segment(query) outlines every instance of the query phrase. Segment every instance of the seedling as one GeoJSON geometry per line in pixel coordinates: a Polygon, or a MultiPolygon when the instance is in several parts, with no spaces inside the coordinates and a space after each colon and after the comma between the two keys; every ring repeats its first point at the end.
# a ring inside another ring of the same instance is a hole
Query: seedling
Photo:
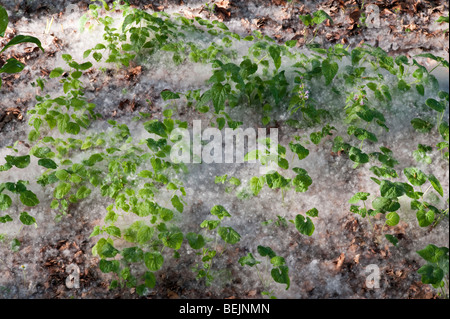
{"type": "MultiPolygon", "coordinates": [[[[0,54],[1,53],[13,46],[24,43],[35,43],[44,53],[40,40],[34,37],[30,36],[20,35],[16,35],[0,50],[0,54]]],[[[12,74],[21,72],[25,67],[25,65],[14,58],[11,58],[6,61],[0,69],[0,74],[4,73],[8,74],[12,74]]],[[[4,37],[9,22],[9,18],[6,9],[0,5],[0,37],[4,37]]],[[[0,77],[0,89],[2,85],[2,80],[0,77]]]]}
{"type": "Polygon", "coordinates": [[[276,255],[274,251],[269,247],[262,246],[258,246],[257,249],[258,252],[261,257],[267,257],[270,262],[271,269],[270,274],[271,278],[269,280],[267,274],[269,271],[269,264],[266,259],[263,265],[264,265],[262,271],[258,265],[263,263],[255,258],[252,253],[248,253],[246,256],[239,258],[239,263],[243,266],[255,267],[256,270],[264,290],[260,294],[264,296],[267,296],[271,299],[277,299],[272,290],[270,289],[271,285],[271,280],[276,283],[283,284],[287,285],[285,289],[288,290],[290,286],[289,269],[284,258],[276,255]]]}

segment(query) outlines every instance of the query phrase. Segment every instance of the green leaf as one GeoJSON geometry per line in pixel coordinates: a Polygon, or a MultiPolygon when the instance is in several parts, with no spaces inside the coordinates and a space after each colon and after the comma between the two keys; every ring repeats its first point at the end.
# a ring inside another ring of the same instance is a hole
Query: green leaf
{"type": "Polygon", "coordinates": [[[319,213],[317,209],[315,208],[313,208],[309,210],[306,213],[307,216],[314,217],[312,218],[318,217],[319,213]]]}
{"type": "Polygon", "coordinates": [[[376,199],[372,201],[372,206],[374,209],[383,213],[388,212],[392,212],[396,211],[400,209],[400,205],[398,201],[390,198],[378,197],[376,199]]]}
{"type": "Polygon", "coordinates": [[[54,193],[54,197],[57,199],[61,199],[70,192],[71,188],[71,184],[70,184],[62,182],[55,188],[54,193]]]}
{"type": "Polygon", "coordinates": [[[395,226],[399,223],[400,219],[399,215],[395,212],[391,212],[386,215],[386,224],[389,226],[395,226]]]}
{"type": "Polygon", "coordinates": [[[4,37],[9,21],[8,15],[6,9],[2,6],[0,4],[0,37],[4,37]]]}
{"type": "Polygon", "coordinates": [[[332,19],[326,12],[322,10],[319,10],[313,13],[313,17],[312,21],[316,24],[320,24],[326,20],[330,20],[330,23],[333,24],[333,20],[332,19]]]}
{"type": "Polygon", "coordinates": [[[288,290],[290,286],[290,279],[288,274],[289,270],[287,266],[280,266],[280,267],[272,269],[271,271],[271,275],[275,282],[287,285],[286,290],[288,290]]]}
{"type": "Polygon", "coordinates": [[[227,243],[231,244],[235,244],[240,241],[240,236],[233,228],[229,227],[219,227],[218,232],[218,233],[223,240],[227,243]]]}
{"type": "Polygon", "coordinates": [[[253,254],[249,253],[248,252],[247,256],[241,257],[238,261],[241,266],[245,266],[246,265],[252,267],[256,265],[261,263],[254,258],[253,254]]]}
{"type": "Polygon", "coordinates": [[[80,131],[80,127],[77,123],[73,122],[69,122],[67,123],[66,132],[73,135],[77,135],[80,131]]]}
{"type": "Polygon", "coordinates": [[[276,70],[278,70],[281,66],[281,48],[277,45],[272,45],[274,46],[270,46],[268,51],[272,59],[273,59],[276,70]]]}
{"type": "Polygon", "coordinates": [[[118,238],[121,238],[121,232],[119,228],[115,226],[108,226],[105,230],[109,235],[114,236],[118,238]]]}
{"type": "Polygon", "coordinates": [[[416,214],[417,219],[420,227],[427,227],[431,225],[434,222],[435,218],[435,214],[433,210],[431,210],[425,211],[424,209],[420,209],[416,214]]]}
{"type": "Polygon", "coordinates": [[[56,78],[61,76],[64,72],[64,70],[60,67],[58,67],[54,69],[50,72],[49,77],[52,78],[56,78]]]}
{"type": "Polygon", "coordinates": [[[411,124],[415,130],[422,133],[426,133],[430,132],[434,125],[431,123],[427,121],[423,120],[419,118],[413,118],[415,119],[411,120],[411,124]]]}
{"type": "Polygon", "coordinates": [[[176,250],[180,249],[184,238],[182,233],[180,232],[174,232],[172,233],[168,233],[161,237],[161,239],[164,245],[168,247],[176,250]]]}
{"type": "Polygon", "coordinates": [[[444,67],[448,68],[449,66],[448,62],[443,58],[441,57],[437,57],[434,55],[430,53],[426,53],[417,55],[416,56],[420,57],[425,57],[434,60],[438,62],[441,62],[444,66],[444,67]]]}
{"type": "Polygon", "coordinates": [[[155,273],[150,272],[146,272],[144,276],[144,282],[146,287],[150,289],[153,289],[155,287],[156,283],[156,278],[154,274],[155,273]]]}
{"type": "Polygon", "coordinates": [[[144,262],[146,266],[150,271],[154,272],[159,270],[162,266],[164,262],[164,258],[160,253],[156,252],[148,252],[144,254],[144,262]]]}
{"type": "Polygon", "coordinates": [[[417,92],[422,96],[426,95],[425,94],[425,89],[423,85],[419,84],[417,84],[416,87],[417,92]]]}
{"type": "Polygon", "coordinates": [[[231,177],[229,180],[229,183],[236,186],[240,186],[241,185],[241,181],[239,179],[235,177],[231,177]]]}
{"type": "Polygon", "coordinates": [[[154,233],[154,229],[146,225],[141,225],[141,226],[137,232],[136,237],[136,241],[141,244],[145,244],[146,243],[152,239],[154,233]]]}
{"type": "Polygon", "coordinates": [[[161,97],[162,97],[164,101],[176,99],[179,99],[180,97],[180,95],[176,93],[172,92],[168,90],[165,90],[161,92],[161,97]]]}
{"type": "Polygon", "coordinates": [[[20,221],[25,225],[32,225],[36,223],[36,222],[35,218],[31,216],[26,212],[22,212],[20,215],[20,221]]]}
{"type": "Polygon", "coordinates": [[[441,16],[435,21],[438,23],[449,23],[449,16],[441,16]]]}
{"type": "Polygon", "coordinates": [[[307,218],[305,219],[304,215],[298,214],[295,219],[295,226],[300,233],[305,235],[310,236],[314,233],[315,228],[313,223],[309,217],[305,217],[307,218]]]}
{"type": "Polygon", "coordinates": [[[11,74],[18,73],[22,71],[24,69],[25,65],[22,63],[13,58],[9,58],[0,70],[0,73],[4,73],[11,74]]]}
{"type": "Polygon", "coordinates": [[[363,192],[359,192],[352,196],[352,197],[348,202],[351,204],[355,204],[361,200],[364,201],[368,199],[368,196],[370,196],[370,193],[363,192]]]}
{"type": "MultiPolygon", "coordinates": [[[[241,68],[240,73],[241,74],[243,78],[248,78],[248,77],[256,72],[258,68],[257,64],[253,63],[250,59],[246,59],[241,62],[240,67],[241,68]]],[[[274,60],[275,61],[276,61],[276,57],[272,55],[276,55],[276,51],[271,53],[269,52],[274,60]]],[[[224,76],[223,71],[220,72],[222,73],[216,73],[218,77],[219,76],[224,76]]],[[[219,82],[222,82],[226,78],[222,78],[224,79],[219,82]]],[[[281,61],[280,57],[278,57],[280,60],[278,61],[281,61]]]]}
{"type": "Polygon", "coordinates": [[[164,138],[167,138],[168,136],[166,132],[166,126],[161,122],[157,120],[152,120],[154,121],[151,121],[144,123],[144,128],[150,133],[152,133],[160,136],[164,138]]]}
{"type": "Polygon", "coordinates": [[[109,261],[105,259],[101,259],[99,265],[100,270],[104,273],[109,273],[113,272],[114,273],[118,273],[120,268],[120,266],[119,261],[115,260],[109,261]]]}
{"type": "Polygon", "coordinates": [[[424,184],[427,180],[427,176],[419,169],[415,168],[410,167],[412,168],[406,168],[404,169],[404,173],[410,183],[415,186],[420,186],[424,184]]]}
{"type": "Polygon", "coordinates": [[[304,147],[300,144],[295,144],[291,142],[289,145],[290,150],[298,156],[299,160],[301,160],[305,158],[309,155],[309,150],[304,147]]]}
{"type": "Polygon", "coordinates": [[[0,52],[1,53],[5,51],[8,48],[14,45],[16,45],[22,43],[32,43],[36,44],[44,53],[44,49],[42,47],[40,40],[34,37],[30,36],[20,35],[16,35],[12,40],[8,42],[0,52]]]}
{"type": "Polygon", "coordinates": [[[93,54],[93,58],[98,62],[100,62],[102,60],[103,56],[103,54],[99,52],[94,52],[93,54]]]}
{"type": "Polygon", "coordinates": [[[172,197],[171,201],[174,208],[175,208],[181,213],[183,212],[184,206],[181,202],[178,196],[176,195],[172,197]]]}
{"type": "Polygon", "coordinates": [[[91,193],[91,189],[85,186],[81,186],[78,190],[76,194],[76,198],[79,199],[83,199],[88,197],[91,193]]]}
{"type": "Polygon", "coordinates": [[[410,90],[411,86],[404,80],[403,79],[399,81],[397,86],[400,91],[406,91],[410,90]]]}
{"type": "Polygon", "coordinates": [[[445,106],[441,103],[434,99],[430,98],[426,100],[426,105],[433,109],[434,110],[440,113],[441,112],[445,111],[445,106]]]}
{"type": "Polygon", "coordinates": [[[443,259],[448,258],[449,249],[445,247],[438,247],[432,244],[427,245],[424,249],[417,251],[417,252],[422,258],[428,262],[433,263],[439,263],[443,259]]]}
{"type": "Polygon", "coordinates": [[[222,220],[226,217],[231,217],[231,216],[228,212],[224,207],[220,205],[215,205],[211,210],[211,214],[216,216],[221,220],[222,220]]]}
{"type": "Polygon", "coordinates": [[[280,256],[276,256],[272,258],[271,259],[270,261],[273,266],[276,267],[282,266],[286,264],[286,262],[284,258],[280,256]]]}
{"type": "Polygon", "coordinates": [[[20,200],[24,205],[29,207],[33,207],[39,204],[40,202],[36,195],[32,192],[28,190],[27,190],[20,193],[20,200]]]}
{"type": "Polygon", "coordinates": [[[399,245],[398,244],[398,240],[397,237],[394,236],[389,234],[387,234],[386,233],[385,238],[395,246],[399,245]]]}
{"type": "Polygon", "coordinates": [[[122,252],[121,254],[126,261],[130,263],[134,263],[142,261],[144,257],[144,253],[141,248],[136,247],[133,247],[129,248],[125,248],[122,252]]]}
{"type": "Polygon", "coordinates": [[[287,47],[292,48],[295,46],[296,46],[296,45],[298,41],[296,40],[289,40],[291,41],[286,41],[285,44],[287,47]]]}
{"type": "Polygon", "coordinates": [[[220,223],[220,221],[216,220],[204,220],[201,224],[200,226],[203,228],[208,228],[208,230],[212,230],[216,228],[217,228],[220,223]]]}
{"type": "MultiPolygon", "coordinates": [[[[284,188],[288,186],[290,182],[290,179],[287,179],[281,175],[277,172],[273,172],[275,173],[270,173],[265,175],[267,185],[272,189],[280,189],[284,188]]],[[[298,180],[298,184],[300,185],[302,181],[298,180]]],[[[302,178],[306,178],[306,176],[302,175],[302,178]]]]}
{"type": "Polygon", "coordinates": [[[0,223],[4,223],[2,224],[9,222],[13,221],[13,220],[10,215],[6,214],[8,215],[2,216],[0,218],[0,223]]]}
{"type": "Polygon", "coordinates": [[[203,236],[202,235],[190,232],[190,233],[187,234],[186,237],[190,246],[194,249],[200,249],[204,247],[206,243],[206,242],[203,236]]]}
{"type": "Polygon", "coordinates": [[[307,27],[313,24],[313,20],[310,14],[305,14],[307,15],[300,15],[299,17],[300,19],[306,27],[307,27]]]}
{"type": "Polygon", "coordinates": [[[55,176],[61,181],[67,181],[70,177],[70,175],[66,170],[62,169],[63,170],[59,170],[55,172],[55,176]]]}
{"type": "Polygon", "coordinates": [[[308,190],[309,186],[313,183],[312,179],[304,169],[298,168],[294,168],[293,170],[297,173],[296,177],[292,180],[292,183],[295,187],[295,191],[298,192],[305,192],[308,190]]]}
{"type": "Polygon", "coordinates": [[[264,179],[256,177],[252,177],[250,180],[250,188],[252,192],[255,196],[257,196],[264,186],[264,179]]]}
{"type": "Polygon", "coordinates": [[[225,85],[223,85],[220,83],[215,83],[211,89],[211,96],[216,113],[220,112],[219,111],[224,109],[225,105],[225,103],[228,91],[229,88],[225,85]]]}
{"type": "Polygon", "coordinates": [[[421,276],[422,283],[427,284],[431,284],[435,285],[440,284],[444,277],[444,272],[441,268],[436,265],[430,264],[428,264],[422,267],[417,271],[421,276]]]}
{"type": "Polygon", "coordinates": [[[10,247],[11,251],[15,252],[19,251],[21,244],[21,243],[18,239],[14,238],[11,242],[11,243],[10,247]]]}
{"type": "Polygon", "coordinates": [[[349,151],[349,158],[353,161],[360,164],[368,163],[370,159],[369,160],[369,156],[365,153],[364,153],[359,149],[355,147],[351,147],[349,151]]]}
{"type": "Polygon", "coordinates": [[[442,122],[439,127],[439,132],[444,140],[448,142],[449,140],[449,124],[446,122],[442,122]]]}
{"type": "Polygon", "coordinates": [[[335,62],[331,62],[327,59],[322,61],[322,72],[326,80],[326,85],[332,84],[331,83],[338,72],[339,68],[338,64],[335,62]]]}
{"type": "Polygon", "coordinates": [[[22,169],[27,167],[30,163],[30,155],[20,156],[13,156],[7,155],[5,158],[6,162],[11,165],[15,166],[18,168],[22,169]]]}
{"type": "Polygon", "coordinates": [[[7,195],[5,194],[1,194],[0,192],[0,210],[6,210],[10,207],[12,203],[12,199],[7,195]]]}
{"type": "Polygon", "coordinates": [[[103,258],[114,258],[119,252],[111,243],[107,242],[103,242],[103,244],[102,244],[97,247],[97,251],[100,257],[103,258]]]}
{"type": "Polygon", "coordinates": [[[37,157],[38,158],[45,158],[47,157],[50,152],[51,154],[51,149],[48,147],[40,147],[36,148],[33,148],[32,152],[33,156],[37,157]]]}
{"type": "Polygon", "coordinates": [[[276,255],[274,251],[269,247],[259,245],[257,248],[258,253],[263,257],[267,256],[271,259],[275,257],[276,255]]]}
{"type": "Polygon", "coordinates": [[[389,181],[390,180],[383,180],[380,186],[380,190],[382,198],[383,197],[393,199],[400,197],[405,194],[405,192],[403,184],[398,182],[394,183],[389,181]]]}
{"type": "Polygon", "coordinates": [[[428,174],[428,179],[432,185],[435,190],[443,197],[443,189],[438,179],[432,174],[430,174],[429,176],[428,174]]]}

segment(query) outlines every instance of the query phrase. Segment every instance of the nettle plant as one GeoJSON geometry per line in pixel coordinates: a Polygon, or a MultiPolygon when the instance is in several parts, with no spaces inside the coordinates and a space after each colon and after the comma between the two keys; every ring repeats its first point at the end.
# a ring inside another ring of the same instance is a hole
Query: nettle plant
{"type": "Polygon", "coordinates": [[[322,10],[318,10],[312,14],[300,15],[299,18],[302,22],[307,28],[305,31],[305,43],[309,45],[315,45],[314,41],[318,31],[318,26],[324,22],[328,20],[329,20],[331,24],[333,24],[333,20],[332,19],[326,12],[322,10]],[[311,31],[312,29],[312,38],[308,40],[308,37],[311,31]]]}
{"type": "MultiPolygon", "coordinates": [[[[0,50],[0,54],[7,50],[9,48],[19,44],[26,43],[35,43],[44,53],[40,40],[34,37],[30,36],[20,35],[16,35],[0,50]]],[[[13,74],[21,72],[25,67],[23,63],[14,58],[10,58],[5,62],[1,61],[3,66],[0,69],[0,74],[4,73],[9,74],[13,74]]],[[[9,23],[9,18],[6,9],[0,5],[0,38],[4,38],[6,30],[9,23]]],[[[0,89],[2,85],[2,80],[0,77],[0,89]]]]}
{"type": "MultiPolygon", "coordinates": [[[[133,118],[134,125],[141,125],[149,134],[148,138],[136,141],[129,126],[112,120],[107,120],[108,129],[99,132],[91,129],[100,116],[84,96],[83,75],[95,66],[91,62],[77,63],[68,53],[62,56],[68,67],[54,69],[47,80],[38,78],[34,85],[44,92],[46,81],[60,81],[61,96],[38,95],[36,106],[28,111],[31,129],[28,138],[30,152],[16,143],[9,148],[16,154],[6,156],[0,170],[25,169],[32,163],[42,172],[35,182],[52,193],[51,207],[58,221],[71,210],[71,204],[79,203],[94,195],[104,197],[109,202],[103,224],[95,227],[90,237],[99,238],[91,252],[100,258],[100,271],[112,274],[111,288],[135,287],[138,295],[145,295],[156,286],[156,274],[168,259],[181,257],[183,244],[187,242],[200,258],[193,269],[198,279],[210,285],[219,272],[214,269],[214,261],[227,252],[228,245],[239,245],[242,236],[227,224],[231,215],[222,205],[211,208],[213,218],[203,221],[198,232],[183,233],[183,211],[189,202],[182,178],[188,171],[185,165],[170,161],[170,153],[177,140],[170,135],[177,128],[188,129],[188,123],[175,118],[180,106],[208,117],[211,125],[221,129],[227,127],[235,130],[244,124],[235,111],[248,109],[261,116],[261,122],[266,128],[284,123],[298,130],[313,129],[309,135],[292,137],[287,148],[268,139],[259,141],[265,147],[246,153],[245,161],[256,161],[269,168],[265,174],[251,177],[246,184],[239,176],[217,176],[213,181],[243,200],[257,200],[263,188],[280,193],[284,204],[285,193],[293,191],[298,197],[307,192],[313,181],[308,172],[292,161],[302,161],[310,155],[308,144],[330,143],[332,152],[349,159],[357,170],[370,166],[373,181],[379,185],[380,195],[372,195],[362,190],[350,198],[350,211],[370,220],[378,213],[387,216],[382,229],[399,224],[402,195],[411,198],[411,208],[416,211],[420,227],[433,227],[448,216],[448,209],[429,201],[431,187],[443,198],[445,191],[434,174],[426,174],[416,167],[404,168],[402,179],[394,151],[379,143],[379,137],[390,132],[386,115],[391,115],[394,102],[413,94],[418,116],[410,122],[416,134],[438,134],[440,141],[435,145],[418,145],[412,156],[432,169],[435,154],[448,162],[449,127],[443,116],[448,110],[448,93],[439,90],[439,83],[433,74],[415,60],[402,55],[394,58],[381,49],[365,45],[351,50],[339,44],[325,48],[310,44],[308,53],[295,50],[296,40],[280,44],[259,32],[244,37],[231,32],[222,22],[157,13],[151,14],[116,2],[111,6],[90,5],[90,12],[79,21],[83,28],[90,19],[90,29],[101,25],[104,31],[103,41],[85,52],[84,56],[119,67],[142,63],[159,54],[169,57],[175,65],[182,63],[203,63],[211,66],[212,74],[204,88],[183,92],[161,91],[161,99],[167,103],[161,119],[149,119],[151,115],[143,113],[133,118]],[[248,52],[241,57],[232,49],[234,44],[242,41],[248,44],[248,52]],[[338,131],[330,121],[342,121],[347,134],[335,135],[338,131]],[[321,100],[322,95],[330,95],[338,107],[331,107],[321,100]],[[188,41],[192,36],[210,41],[201,45],[188,41]],[[120,22],[113,18],[115,12],[123,12],[120,22]],[[287,114],[289,119],[279,120],[279,113],[287,114]]],[[[9,213],[0,217],[0,223],[6,224],[18,219],[25,225],[36,225],[36,219],[24,210],[41,204],[29,181],[18,180],[0,183],[0,210],[10,210],[15,196],[24,208],[19,216],[9,213]]],[[[256,267],[265,295],[275,297],[270,280],[290,287],[289,270],[284,258],[276,255],[270,247],[260,246],[256,249],[261,257],[268,257],[263,271],[257,268],[260,262],[250,253],[236,261],[242,266],[256,267]],[[268,261],[272,267],[269,280],[264,276],[268,271],[268,261]]],[[[291,219],[281,216],[262,224],[289,227],[290,223],[303,235],[312,236],[315,230],[313,219],[320,215],[315,207],[291,219]]],[[[422,269],[424,283],[442,286],[441,270],[445,273],[444,261],[448,261],[448,251],[437,258],[423,258],[432,264],[422,269]]],[[[301,18],[313,26],[330,18],[320,12],[301,18]]],[[[448,67],[448,61],[427,53],[419,56],[436,60],[438,66],[448,67]]],[[[10,243],[12,250],[20,250],[20,241],[15,237],[10,243]]],[[[385,238],[397,246],[398,237],[386,233],[385,238]]]]}
{"type": "Polygon", "coordinates": [[[438,289],[440,297],[448,299],[449,297],[449,281],[448,277],[449,275],[449,249],[446,247],[438,247],[431,244],[421,250],[416,252],[428,263],[418,270],[418,272],[421,276],[422,282],[426,284],[430,284],[436,289],[438,289]]]}
{"type": "Polygon", "coordinates": [[[276,299],[274,292],[270,289],[271,285],[271,281],[277,283],[286,285],[286,289],[287,291],[290,287],[289,269],[284,258],[276,255],[272,248],[261,245],[257,247],[258,254],[262,257],[267,257],[264,262],[258,261],[251,252],[244,256],[239,259],[239,263],[243,266],[248,266],[256,269],[259,278],[265,290],[260,293],[264,296],[267,296],[271,299],[276,299]],[[269,266],[267,260],[269,260],[272,267],[270,274],[270,279],[267,275],[269,266]],[[259,266],[257,266],[263,264],[263,270],[261,270],[259,266]]]}
{"type": "Polygon", "coordinates": [[[218,256],[220,258],[226,250],[228,245],[233,245],[238,243],[241,237],[240,234],[231,227],[222,226],[222,223],[225,218],[231,218],[231,216],[227,210],[221,205],[216,205],[211,210],[211,215],[218,217],[212,220],[211,219],[205,220],[201,223],[200,227],[205,229],[206,236],[214,231],[217,233],[212,237],[205,236],[195,233],[188,233],[186,237],[191,248],[198,250],[203,249],[197,255],[201,256],[202,265],[197,264],[194,268],[194,271],[197,272],[197,279],[205,278],[206,284],[208,287],[214,279],[212,268],[214,259],[219,252],[218,250],[219,244],[218,240],[219,236],[225,243],[225,246],[220,249],[222,250],[218,256]],[[214,245],[208,245],[214,241],[214,245]]]}

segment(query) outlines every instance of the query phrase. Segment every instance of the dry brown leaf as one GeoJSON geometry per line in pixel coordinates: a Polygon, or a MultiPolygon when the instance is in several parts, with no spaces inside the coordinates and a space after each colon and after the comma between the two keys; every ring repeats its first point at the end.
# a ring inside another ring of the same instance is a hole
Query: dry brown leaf
{"type": "Polygon", "coordinates": [[[256,290],[252,290],[248,292],[248,296],[250,296],[251,297],[256,295],[257,293],[257,291],[256,290]]]}
{"type": "Polygon", "coordinates": [[[339,270],[341,269],[345,259],[345,255],[344,253],[340,253],[342,254],[335,260],[332,262],[336,264],[335,268],[337,269],[335,270],[339,270]]]}
{"type": "Polygon", "coordinates": [[[354,24],[358,23],[361,15],[361,13],[359,9],[355,9],[357,10],[352,11],[349,16],[350,20],[351,23],[354,24]]]}
{"type": "Polygon", "coordinates": [[[218,1],[216,4],[216,6],[218,6],[225,9],[228,9],[230,5],[230,1],[228,0],[220,0],[222,1],[218,1]]]}

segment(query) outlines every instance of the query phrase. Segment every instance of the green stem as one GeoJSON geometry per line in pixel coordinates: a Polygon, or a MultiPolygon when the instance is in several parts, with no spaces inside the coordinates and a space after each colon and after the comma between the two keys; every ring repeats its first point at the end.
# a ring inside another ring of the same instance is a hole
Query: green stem
{"type": "Polygon", "coordinates": [[[440,117],[438,113],[438,116],[437,127],[439,131],[439,128],[442,121],[444,115],[444,111],[440,113],[440,117]]]}
{"type": "MultiPolygon", "coordinates": [[[[426,194],[432,186],[433,185],[430,185],[425,192],[424,192],[422,196],[422,200],[423,200],[426,194]]],[[[421,190],[422,192],[422,189],[421,190]]]]}
{"type": "Polygon", "coordinates": [[[441,62],[439,62],[433,69],[428,72],[428,73],[432,73],[435,69],[441,66],[441,62]]]}
{"type": "Polygon", "coordinates": [[[257,265],[256,264],[257,274],[264,288],[265,291],[266,288],[266,284],[259,269],[257,265]]]}
{"type": "Polygon", "coordinates": [[[263,58],[256,63],[258,65],[270,54],[267,53],[263,58]]]}
{"type": "Polygon", "coordinates": [[[228,244],[227,242],[224,248],[219,256],[219,259],[221,257],[226,250],[227,248],[228,244]]]}
{"type": "MultiPolygon", "coordinates": [[[[212,258],[211,259],[209,264],[208,271],[206,273],[206,278],[207,280],[208,276],[213,264],[214,257],[212,258]]],[[[217,235],[216,233],[214,247],[214,251],[218,252],[217,251],[217,243],[218,237],[217,239],[217,235]]]]}

